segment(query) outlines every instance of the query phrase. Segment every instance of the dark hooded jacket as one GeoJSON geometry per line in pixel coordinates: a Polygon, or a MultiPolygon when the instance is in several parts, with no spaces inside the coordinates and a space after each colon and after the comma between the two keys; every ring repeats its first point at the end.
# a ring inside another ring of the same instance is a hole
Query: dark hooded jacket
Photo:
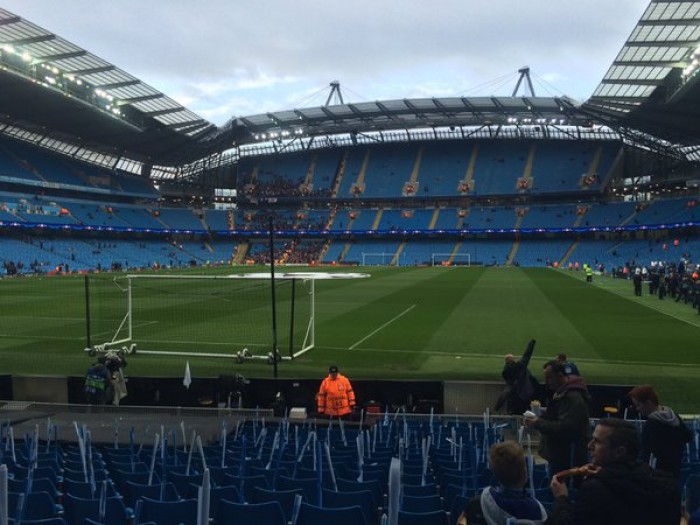
{"type": "Polygon", "coordinates": [[[573,504],[566,496],[557,498],[547,523],[551,525],[618,525],[623,524],[646,525],[676,525],[680,522],[679,489],[677,480],[670,473],[652,469],[645,463],[634,461],[605,466],[597,473],[586,478],[579,487],[573,504]]]}
{"type": "Polygon", "coordinates": [[[647,462],[652,453],[656,459],[656,468],[670,472],[679,478],[685,443],[689,442],[692,437],[692,432],[669,407],[662,406],[657,410],[649,415],[642,431],[642,457],[647,462]]]}
{"type": "Polygon", "coordinates": [[[528,366],[534,351],[535,340],[532,340],[520,360],[509,362],[505,364],[502,372],[502,376],[505,382],[505,386],[498,399],[494,408],[498,412],[505,406],[508,414],[521,414],[530,408],[530,403],[539,388],[539,384],[529,370],[528,366]]]}
{"type": "Polygon", "coordinates": [[[579,376],[570,376],[568,382],[558,389],[544,414],[535,422],[534,427],[540,434],[540,443],[539,447],[540,455],[550,463],[552,473],[587,463],[588,459],[587,446],[590,434],[589,411],[590,396],[585,383],[579,376]]]}

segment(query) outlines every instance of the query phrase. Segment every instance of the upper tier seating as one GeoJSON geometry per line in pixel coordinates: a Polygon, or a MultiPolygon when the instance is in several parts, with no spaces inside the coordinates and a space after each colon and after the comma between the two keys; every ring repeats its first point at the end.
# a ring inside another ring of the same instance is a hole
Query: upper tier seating
{"type": "Polygon", "coordinates": [[[158,193],[150,180],[123,172],[109,171],[50,151],[35,147],[28,143],[3,137],[0,141],[0,180],[37,187],[55,187],[92,193],[126,195],[150,199],[158,198],[158,193]]]}

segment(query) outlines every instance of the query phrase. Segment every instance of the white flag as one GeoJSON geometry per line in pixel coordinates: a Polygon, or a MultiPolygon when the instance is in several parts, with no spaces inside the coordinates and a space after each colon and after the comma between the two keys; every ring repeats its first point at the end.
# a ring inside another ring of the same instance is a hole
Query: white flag
{"type": "Polygon", "coordinates": [[[189,361],[186,362],[185,372],[183,380],[183,384],[188,390],[192,382],[192,379],[190,369],[189,361]]]}

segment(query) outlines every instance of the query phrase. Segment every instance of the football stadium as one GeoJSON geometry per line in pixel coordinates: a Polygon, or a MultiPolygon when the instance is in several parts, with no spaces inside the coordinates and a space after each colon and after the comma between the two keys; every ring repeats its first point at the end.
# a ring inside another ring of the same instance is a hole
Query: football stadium
{"type": "Polygon", "coordinates": [[[504,356],[515,355],[544,390],[543,368],[559,355],[587,383],[591,421],[613,416],[643,424],[627,394],[634,386],[650,384],[694,433],[683,449],[683,508],[690,513],[699,507],[700,405],[700,2],[652,0],[593,93],[584,102],[536,94],[529,67],[520,68],[511,94],[348,102],[339,81],[329,83],[326,104],[234,117],[219,127],[131,74],[39,25],[0,7],[0,499],[0,525],[7,523],[252,523],[322,523],[331,519],[356,523],[454,524],[468,499],[492,482],[488,446],[516,435],[528,452],[530,489],[551,512],[550,467],[536,453],[539,436],[523,424],[522,411],[506,413],[496,402],[504,391],[504,356]],[[324,416],[318,385],[333,367],[353,383],[352,414],[337,422],[324,416]],[[99,367],[111,374],[96,403],[85,386],[99,367]],[[253,504],[276,501],[272,514],[253,515],[253,504]],[[361,499],[337,496],[367,490],[361,499]],[[337,507],[361,509],[332,514],[337,507]]]}

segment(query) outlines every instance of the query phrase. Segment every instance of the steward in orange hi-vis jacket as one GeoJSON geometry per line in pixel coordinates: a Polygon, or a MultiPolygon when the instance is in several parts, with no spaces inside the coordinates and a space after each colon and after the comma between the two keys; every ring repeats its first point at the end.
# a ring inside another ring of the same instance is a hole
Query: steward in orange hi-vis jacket
{"type": "Polygon", "coordinates": [[[334,365],[329,368],[329,375],[322,382],[317,397],[318,414],[325,414],[332,417],[341,417],[351,413],[355,405],[355,395],[350,382],[346,377],[338,373],[338,367],[334,365]]]}

